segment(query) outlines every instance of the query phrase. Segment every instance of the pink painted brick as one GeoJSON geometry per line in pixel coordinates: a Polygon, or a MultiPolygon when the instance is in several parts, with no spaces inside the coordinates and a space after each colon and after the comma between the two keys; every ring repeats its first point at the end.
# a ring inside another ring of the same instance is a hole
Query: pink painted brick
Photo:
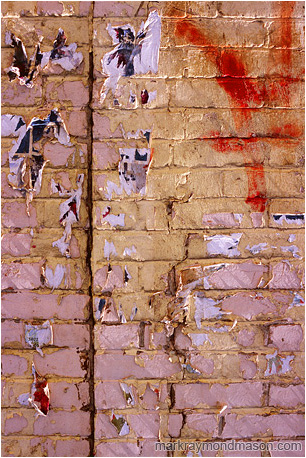
{"type": "Polygon", "coordinates": [[[40,15],[45,16],[43,15],[50,16],[58,16],[62,14],[63,12],[63,4],[60,2],[54,1],[37,1],[37,14],[40,15]]]}
{"type": "Polygon", "coordinates": [[[74,382],[76,383],[61,381],[56,382],[49,382],[49,388],[52,395],[50,402],[51,408],[61,408],[69,410],[80,409],[88,405],[90,401],[89,396],[89,386],[87,382],[74,382]]]}
{"type": "Polygon", "coordinates": [[[181,371],[180,363],[170,363],[168,354],[160,352],[154,355],[150,355],[143,353],[137,356],[139,364],[136,364],[134,355],[116,353],[112,353],[100,355],[96,355],[95,370],[95,378],[105,380],[115,380],[133,377],[141,379],[144,378],[160,378],[169,377],[181,371]]]}
{"type": "Polygon", "coordinates": [[[252,415],[238,416],[235,414],[226,415],[225,422],[225,426],[222,434],[222,438],[250,438],[269,434],[275,437],[289,437],[302,436],[304,433],[304,422],[303,415],[292,413],[290,414],[277,414],[268,416],[252,415]]]}
{"type": "Polygon", "coordinates": [[[271,385],[269,392],[269,405],[272,406],[278,407],[278,406],[286,408],[295,408],[299,405],[303,405],[305,398],[305,385],[291,385],[284,387],[283,386],[271,385]]]}
{"type": "Polygon", "coordinates": [[[93,135],[95,139],[121,138],[122,136],[122,132],[119,125],[116,127],[115,131],[111,131],[111,125],[109,117],[105,116],[101,116],[100,114],[94,112],[93,117],[94,124],[93,129],[93,135]]]}
{"type": "Polygon", "coordinates": [[[8,176],[6,172],[2,172],[1,175],[1,192],[2,198],[18,198],[22,197],[22,193],[11,186],[10,185],[8,181],[8,176]]]}
{"type": "Polygon", "coordinates": [[[2,222],[3,226],[9,228],[14,227],[18,228],[37,227],[36,210],[31,204],[29,210],[30,216],[27,215],[26,210],[26,204],[17,202],[7,202],[3,204],[2,215],[2,222]]]}
{"type": "Polygon", "coordinates": [[[303,331],[300,325],[282,325],[278,326],[270,326],[270,338],[272,345],[277,347],[281,351],[299,351],[303,340],[303,331]]]}
{"type": "Polygon", "coordinates": [[[109,415],[101,413],[96,416],[95,425],[95,437],[96,439],[101,438],[116,438],[120,435],[119,434],[115,426],[111,423],[111,419],[109,415]]]}
{"type": "Polygon", "coordinates": [[[180,437],[180,434],[183,423],[183,415],[181,414],[171,414],[173,415],[169,415],[168,422],[168,432],[170,437],[172,437],[176,438],[180,437]]]}
{"type": "Polygon", "coordinates": [[[83,137],[87,137],[87,121],[86,112],[84,111],[71,111],[73,112],[63,114],[63,115],[67,129],[70,135],[75,136],[83,137]]]}
{"type": "Polygon", "coordinates": [[[250,289],[257,288],[264,273],[267,272],[268,268],[261,264],[257,264],[250,262],[245,262],[238,264],[226,264],[214,273],[208,275],[207,279],[210,285],[210,289],[250,289]]]}
{"type": "Polygon", "coordinates": [[[11,347],[13,346],[18,348],[24,346],[25,342],[24,338],[24,334],[25,330],[23,322],[17,322],[5,320],[1,325],[1,345],[11,347]]]}
{"type": "Polygon", "coordinates": [[[88,436],[90,433],[90,412],[78,411],[69,412],[63,411],[56,411],[50,410],[47,417],[39,416],[35,420],[33,429],[34,435],[41,435],[41,436],[58,434],[62,436],[69,435],[73,435],[88,436]]]}
{"type": "Polygon", "coordinates": [[[202,383],[176,384],[174,385],[175,395],[175,407],[178,409],[194,408],[199,406],[206,407],[217,407],[221,405],[227,405],[231,407],[260,407],[262,403],[263,387],[261,382],[245,382],[243,383],[234,383],[226,385],[215,384],[211,385],[202,383]]]}
{"type": "Polygon", "coordinates": [[[225,297],[222,302],[221,308],[225,311],[231,312],[236,315],[247,319],[251,319],[261,314],[267,314],[271,313],[274,314],[277,310],[275,305],[266,297],[260,295],[256,295],[248,293],[238,293],[231,296],[225,297]]]}
{"type": "Polygon", "coordinates": [[[14,413],[11,418],[6,418],[4,425],[4,435],[15,434],[20,432],[25,428],[27,427],[28,423],[27,419],[19,413],[14,413]]]}
{"type": "Polygon", "coordinates": [[[113,168],[117,166],[120,158],[118,149],[112,146],[107,143],[101,142],[93,142],[93,160],[94,168],[102,170],[109,168],[113,168]]]}
{"type": "Polygon", "coordinates": [[[216,228],[220,227],[229,228],[240,227],[240,222],[239,218],[234,215],[234,213],[228,213],[224,212],[222,213],[208,214],[204,214],[203,217],[202,223],[204,227],[211,228],[216,228]]]}
{"type": "MultiPolygon", "coordinates": [[[[136,11],[137,11],[139,6],[139,2],[133,2],[132,4],[129,2],[122,2],[117,1],[113,2],[100,1],[95,3],[94,10],[94,17],[126,17],[135,16],[136,11]]],[[[137,16],[141,16],[145,14],[145,8],[141,8],[138,12],[137,16]]]]}
{"type": "Polygon", "coordinates": [[[53,324],[53,337],[54,346],[62,347],[65,346],[71,348],[89,349],[89,341],[90,340],[89,327],[88,325],[78,324],[70,323],[72,324],[53,324]]]}
{"type": "Polygon", "coordinates": [[[291,264],[287,261],[282,261],[272,266],[272,278],[269,284],[269,289],[300,289],[302,286],[300,275],[297,268],[296,268],[291,264]]]}
{"type": "Polygon", "coordinates": [[[217,416],[215,415],[199,413],[192,413],[186,415],[186,424],[188,428],[197,431],[201,431],[203,437],[211,437],[214,433],[217,427],[217,416]]]}
{"type": "Polygon", "coordinates": [[[291,457],[305,457],[305,441],[297,440],[291,441],[289,440],[283,441],[279,440],[281,441],[271,441],[273,445],[273,449],[270,450],[270,453],[271,457],[282,457],[286,458],[291,457]],[[290,450],[287,450],[288,446],[291,447],[290,450]]]}
{"type": "Polygon", "coordinates": [[[56,375],[66,377],[85,377],[86,371],[82,367],[80,356],[82,356],[78,352],[72,349],[61,349],[49,354],[45,354],[43,358],[36,352],[33,356],[35,366],[37,371],[43,375],[56,375]]]}
{"type": "Polygon", "coordinates": [[[82,439],[79,440],[75,439],[69,438],[69,440],[55,440],[55,452],[53,456],[50,452],[47,456],[64,457],[82,457],[89,456],[90,448],[88,440],[82,439]]]}
{"type": "Polygon", "coordinates": [[[22,264],[20,263],[2,264],[1,275],[1,285],[3,290],[11,288],[16,290],[17,289],[34,289],[38,288],[42,286],[41,279],[41,275],[42,271],[41,269],[42,265],[41,261],[36,263],[26,263],[22,264]]]}
{"type": "Polygon", "coordinates": [[[87,311],[89,296],[80,294],[70,295],[63,297],[54,293],[52,294],[41,294],[25,291],[18,291],[2,295],[2,318],[9,318],[32,319],[38,318],[45,319],[57,318],[62,319],[77,319],[84,320],[87,315],[87,311]],[[24,306],[20,306],[21,302],[24,306]]]}
{"type": "Polygon", "coordinates": [[[73,107],[81,107],[86,106],[89,100],[89,96],[88,87],[86,87],[82,81],[65,81],[59,85],[53,82],[48,83],[46,87],[46,97],[51,101],[60,101],[69,105],[69,101],[73,107]]]}
{"type": "Polygon", "coordinates": [[[104,410],[113,408],[122,409],[126,407],[127,405],[123,392],[120,386],[120,383],[116,381],[110,382],[101,382],[96,385],[95,390],[95,405],[98,410],[104,410]]]}
{"type": "Polygon", "coordinates": [[[110,292],[114,290],[114,288],[122,288],[124,285],[124,277],[122,267],[115,264],[112,268],[111,272],[108,272],[108,266],[105,266],[97,270],[94,276],[94,290],[101,293],[106,292],[110,292]]]}
{"type": "Polygon", "coordinates": [[[213,360],[202,355],[196,354],[191,354],[190,359],[190,365],[195,369],[203,373],[203,374],[212,375],[214,371],[214,362],[213,360]]]}
{"type": "Polygon", "coordinates": [[[128,415],[127,418],[128,423],[138,438],[158,438],[160,422],[159,413],[149,413],[147,414],[138,414],[128,415]]]}
{"type": "Polygon", "coordinates": [[[70,156],[76,153],[76,148],[74,147],[69,147],[62,145],[58,142],[54,143],[49,143],[49,142],[45,144],[44,149],[44,158],[49,161],[51,165],[56,167],[61,166],[65,166],[70,156]]]}
{"type": "Polygon", "coordinates": [[[139,325],[133,324],[122,324],[117,326],[115,325],[101,325],[95,329],[97,348],[106,349],[122,349],[132,347],[139,347],[139,325]]]}
{"type": "Polygon", "coordinates": [[[18,84],[17,81],[10,83],[8,80],[2,81],[2,89],[1,98],[2,104],[9,104],[12,106],[40,106],[42,99],[42,82],[41,78],[38,78],[37,82],[33,88],[28,88],[27,86],[18,84]]]}
{"type": "Polygon", "coordinates": [[[17,376],[21,376],[25,375],[28,370],[28,365],[29,367],[28,361],[24,358],[20,356],[14,355],[3,354],[1,359],[2,363],[2,375],[5,376],[9,376],[13,375],[17,376]]]}
{"type": "Polygon", "coordinates": [[[1,247],[2,255],[8,254],[12,256],[25,256],[30,254],[32,240],[32,236],[29,234],[20,234],[10,233],[8,234],[4,234],[1,241],[1,247]]]}
{"type": "Polygon", "coordinates": [[[136,442],[130,443],[132,442],[103,442],[98,444],[96,448],[96,455],[94,456],[101,457],[133,457],[140,456],[140,448],[136,442]]]}

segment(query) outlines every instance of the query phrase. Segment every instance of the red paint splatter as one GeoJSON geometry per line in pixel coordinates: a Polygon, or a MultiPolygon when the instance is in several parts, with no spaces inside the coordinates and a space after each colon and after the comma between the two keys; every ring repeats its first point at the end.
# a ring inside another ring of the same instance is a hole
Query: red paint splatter
{"type": "MultiPolygon", "coordinates": [[[[259,107],[263,106],[267,99],[272,100],[276,98],[282,88],[281,95],[289,106],[289,90],[287,81],[280,85],[273,85],[267,88],[264,82],[255,81],[247,78],[247,74],[246,67],[233,51],[225,49],[221,53],[219,59],[217,57],[217,67],[222,76],[215,79],[228,95],[233,108],[241,108],[231,111],[237,128],[247,127],[251,119],[251,112],[246,108],[253,107],[259,107]],[[268,91],[273,91],[270,95],[268,91]]],[[[248,196],[246,201],[251,207],[253,211],[264,212],[267,198],[264,170],[263,165],[254,160],[254,163],[250,166],[246,165],[246,170],[248,178],[248,196]]],[[[181,37],[187,42],[200,47],[213,46],[207,38],[190,20],[183,19],[177,21],[175,29],[176,36],[181,37]]],[[[249,162],[250,152],[256,156],[256,143],[258,139],[250,139],[250,143],[242,142],[239,139],[235,141],[221,138],[213,145],[218,152],[226,153],[233,152],[241,152],[245,159],[245,163],[249,162]],[[252,144],[252,150],[249,149],[252,144]]],[[[292,25],[290,20],[283,21],[282,36],[282,44],[283,48],[290,47],[292,39],[292,25]]],[[[282,2],[282,17],[291,17],[295,2],[282,2]]],[[[288,65],[291,64],[291,55],[288,49],[284,49],[283,61],[288,65]]],[[[288,126],[283,126],[281,132],[290,130],[288,126]]],[[[211,132],[211,137],[217,137],[219,132],[211,132]]],[[[214,53],[207,55],[215,59],[214,53]]],[[[216,47],[215,55],[219,52],[216,47]]]]}
{"type": "Polygon", "coordinates": [[[283,1],[280,6],[281,10],[281,17],[284,18],[281,24],[281,36],[282,58],[282,63],[286,68],[290,68],[292,64],[292,52],[291,48],[292,44],[292,23],[291,19],[295,5],[295,2],[291,2],[283,1]]]}

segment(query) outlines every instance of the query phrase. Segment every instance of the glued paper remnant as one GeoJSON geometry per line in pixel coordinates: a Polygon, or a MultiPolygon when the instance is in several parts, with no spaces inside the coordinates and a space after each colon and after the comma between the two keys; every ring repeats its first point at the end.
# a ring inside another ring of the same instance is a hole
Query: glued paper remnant
{"type": "Polygon", "coordinates": [[[83,56],[81,52],[76,52],[77,46],[76,42],[66,47],[66,42],[67,38],[64,31],[60,28],[58,31],[58,35],[54,41],[52,50],[47,52],[41,52],[41,43],[44,37],[40,37],[35,49],[34,55],[28,59],[25,47],[22,41],[11,32],[7,32],[5,38],[6,44],[14,48],[14,55],[12,65],[6,70],[11,82],[17,78],[18,78],[20,84],[32,88],[40,68],[42,69],[50,63],[55,63],[60,65],[65,70],[70,71],[77,68],[83,60],[83,56]]]}
{"type": "Polygon", "coordinates": [[[53,242],[52,246],[56,246],[63,256],[64,254],[68,259],[70,256],[70,246],[72,231],[72,224],[79,222],[79,214],[81,202],[82,191],[82,187],[84,179],[84,174],[79,174],[76,181],[77,189],[67,193],[71,197],[64,202],[60,204],[60,218],[59,222],[65,227],[64,232],[62,237],[58,241],[53,242]]]}
{"type": "Polygon", "coordinates": [[[34,379],[34,381],[31,387],[31,393],[27,393],[23,394],[18,397],[18,402],[22,405],[29,406],[33,407],[36,411],[38,415],[46,416],[48,414],[50,402],[50,393],[47,380],[43,377],[37,372],[33,362],[32,367],[32,372],[34,379]]]}
{"type": "Polygon", "coordinates": [[[10,185],[21,192],[26,196],[27,209],[34,196],[40,193],[42,181],[42,173],[46,162],[41,151],[43,147],[38,142],[42,140],[42,144],[55,137],[62,145],[70,145],[70,138],[62,118],[57,109],[53,109],[45,119],[33,118],[27,128],[22,118],[18,116],[10,115],[3,115],[1,119],[5,134],[14,135],[19,134],[18,140],[14,143],[12,148],[9,153],[9,160],[10,172],[8,179],[10,185]]]}
{"type": "Polygon", "coordinates": [[[45,345],[53,345],[53,335],[52,328],[50,324],[49,319],[41,325],[25,325],[25,340],[27,344],[36,349],[41,356],[44,356],[41,347],[45,345]]]}
{"type": "Polygon", "coordinates": [[[108,77],[102,88],[100,99],[101,103],[105,100],[105,98],[111,89],[114,97],[120,76],[128,77],[134,75],[138,75],[145,74],[150,71],[155,74],[158,69],[158,64],[161,30],[161,19],[157,11],[151,11],[146,23],[142,23],[141,27],[137,35],[134,28],[129,24],[123,26],[113,27],[109,24],[107,30],[113,41],[116,46],[113,51],[106,54],[101,61],[103,71],[108,77]]]}

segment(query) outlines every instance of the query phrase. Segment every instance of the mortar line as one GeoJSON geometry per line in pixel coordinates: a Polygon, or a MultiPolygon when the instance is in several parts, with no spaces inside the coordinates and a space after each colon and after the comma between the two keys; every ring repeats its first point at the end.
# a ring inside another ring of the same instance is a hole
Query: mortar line
{"type": "Polygon", "coordinates": [[[88,355],[89,363],[88,379],[89,389],[90,413],[89,457],[95,456],[94,450],[95,438],[95,404],[94,381],[94,359],[95,355],[94,340],[94,318],[93,295],[93,275],[91,261],[92,263],[93,237],[93,203],[92,170],[93,134],[93,111],[92,107],[93,95],[94,71],[93,58],[93,29],[94,1],[92,1],[88,20],[89,30],[89,72],[88,76],[89,100],[87,113],[88,133],[89,140],[88,149],[88,181],[87,185],[88,195],[87,199],[88,217],[88,231],[87,250],[86,261],[90,279],[88,291],[89,297],[89,317],[88,321],[90,337],[89,342],[89,351],[88,355]]]}

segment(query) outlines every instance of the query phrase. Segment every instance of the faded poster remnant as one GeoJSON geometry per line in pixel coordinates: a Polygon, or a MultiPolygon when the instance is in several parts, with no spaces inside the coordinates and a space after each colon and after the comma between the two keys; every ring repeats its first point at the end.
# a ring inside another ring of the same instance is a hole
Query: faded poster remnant
{"type": "Polygon", "coordinates": [[[46,416],[48,414],[50,401],[50,394],[47,380],[37,372],[33,362],[32,367],[32,372],[34,379],[31,389],[31,393],[27,393],[23,394],[18,397],[18,401],[21,405],[34,407],[38,415],[46,416]]]}
{"type": "Polygon", "coordinates": [[[8,176],[9,185],[26,195],[27,209],[35,194],[39,194],[42,182],[42,173],[46,162],[41,151],[41,146],[37,143],[42,140],[48,141],[51,138],[55,138],[62,144],[67,146],[70,142],[70,138],[62,118],[57,109],[53,109],[45,119],[33,118],[26,130],[22,118],[9,115],[5,115],[3,119],[6,131],[12,134],[19,132],[19,138],[14,144],[9,153],[10,174],[8,176]]]}
{"type": "Polygon", "coordinates": [[[44,356],[41,347],[45,345],[53,345],[53,335],[52,328],[50,324],[49,319],[41,325],[25,325],[25,340],[28,345],[36,349],[41,356],[44,356]]]}
{"type": "Polygon", "coordinates": [[[151,158],[151,150],[144,148],[139,149],[129,148],[120,148],[119,151],[120,155],[119,170],[119,178],[123,189],[127,195],[131,195],[131,193],[135,193],[139,194],[144,195],[145,191],[146,181],[146,176],[147,170],[149,166],[151,158]]]}
{"type": "Polygon", "coordinates": [[[34,55],[30,58],[28,58],[25,47],[22,41],[11,32],[7,32],[5,38],[6,44],[14,48],[14,55],[12,65],[6,70],[11,82],[17,78],[19,79],[20,84],[32,88],[40,68],[44,68],[51,62],[58,64],[64,69],[68,71],[75,69],[79,66],[83,59],[82,53],[76,52],[77,44],[75,43],[68,46],[65,46],[67,38],[63,30],[60,28],[57,36],[54,42],[52,51],[41,53],[41,43],[44,37],[40,37],[35,49],[34,55]]]}
{"type": "Polygon", "coordinates": [[[235,233],[230,235],[224,235],[220,234],[212,236],[204,236],[204,240],[208,240],[207,247],[207,251],[209,255],[223,255],[229,257],[239,256],[240,252],[237,248],[242,235],[242,233],[235,233]]]}
{"type": "Polygon", "coordinates": [[[305,215],[303,214],[273,214],[272,216],[275,223],[279,225],[283,225],[283,223],[300,225],[304,224],[305,220],[305,215]]]}
{"type": "Polygon", "coordinates": [[[104,72],[108,77],[102,88],[100,99],[102,104],[111,88],[114,98],[118,82],[121,76],[129,77],[128,76],[144,74],[150,71],[155,74],[158,69],[159,50],[161,33],[161,19],[157,11],[151,11],[146,22],[142,24],[137,35],[134,28],[129,24],[123,26],[113,27],[109,24],[107,30],[113,41],[116,46],[114,50],[106,54],[101,61],[102,67],[104,72]]]}
{"type": "Polygon", "coordinates": [[[276,351],[271,355],[266,355],[267,363],[267,368],[264,375],[267,376],[275,374],[279,374],[278,375],[287,373],[291,370],[290,363],[294,358],[294,356],[290,356],[290,355],[283,357],[279,356],[276,349],[276,351]]]}
{"type": "Polygon", "coordinates": [[[203,293],[197,292],[195,295],[195,308],[196,308],[194,317],[196,324],[199,330],[201,327],[201,319],[206,320],[214,318],[217,319],[221,318],[224,313],[218,305],[220,303],[215,301],[211,298],[207,298],[203,293]]]}
{"type": "Polygon", "coordinates": [[[52,290],[53,290],[59,287],[63,279],[66,272],[66,267],[60,264],[57,264],[53,272],[52,268],[51,268],[47,266],[45,270],[45,275],[47,286],[52,288],[52,290]]]}
{"type": "Polygon", "coordinates": [[[82,186],[84,179],[84,174],[79,174],[76,181],[77,189],[66,194],[70,194],[70,198],[64,202],[60,204],[60,223],[65,227],[64,232],[62,237],[58,241],[53,242],[52,246],[56,246],[63,256],[64,254],[68,259],[70,256],[70,246],[72,231],[72,224],[79,222],[79,213],[81,202],[82,190],[82,186]]]}

